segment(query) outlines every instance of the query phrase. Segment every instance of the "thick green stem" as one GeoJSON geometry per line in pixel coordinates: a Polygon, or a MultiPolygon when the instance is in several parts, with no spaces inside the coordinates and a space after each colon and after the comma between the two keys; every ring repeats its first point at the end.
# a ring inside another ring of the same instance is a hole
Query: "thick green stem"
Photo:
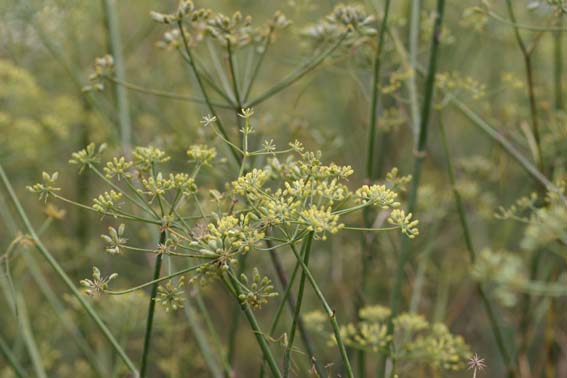
{"type": "MultiPolygon", "coordinates": [[[[382,55],[389,15],[391,0],[386,0],[384,7],[384,17],[380,26],[380,30],[377,39],[377,45],[374,59],[371,94],[372,93],[369,112],[369,129],[366,162],[366,179],[370,181],[374,179],[376,174],[376,170],[374,165],[375,159],[375,149],[377,129],[377,110],[380,92],[380,71],[382,60],[382,55]]],[[[355,303],[355,312],[358,313],[363,303],[363,299],[367,284],[367,279],[371,256],[371,242],[367,240],[363,233],[361,237],[362,257],[362,270],[359,294],[358,298],[355,303]]],[[[358,362],[359,376],[365,377],[365,351],[358,351],[358,362]]],[[[364,227],[370,227],[372,220],[367,207],[363,213],[364,227]]]]}
{"type": "Polygon", "coordinates": [[[366,175],[368,179],[373,179],[375,174],[374,165],[375,157],[374,148],[375,150],[377,123],[377,108],[379,100],[380,90],[380,71],[382,60],[382,55],[388,20],[391,0],[386,0],[384,7],[384,17],[381,24],[377,40],[376,53],[374,59],[372,86],[372,96],[370,105],[369,122],[369,130],[367,150],[366,175]]]}
{"type": "MultiPolygon", "coordinates": [[[[302,271],[300,279],[294,314],[290,330],[288,336],[288,342],[286,346],[284,357],[284,369],[283,374],[284,378],[287,378],[289,374],[290,363],[291,359],[291,352],[292,350],[301,309],[305,285],[306,277],[305,271],[302,271]]],[[[303,243],[301,254],[305,266],[308,266],[312,241],[313,239],[313,231],[306,236],[306,238],[303,243]]]]}
{"type": "MultiPolygon", "coordinates": [[[[119,22],[119,19],[115,7],[114,0],[103,0],[103,7],[105,18],[110,50],[114,59],[114,69],[115,75],[118,80],[125,81],[125,68],[119,22]]],[[[128,95],[126,89],[122,86],[118,85],[114,85],[114,90],[116,98],[116,106],[118,113],[118,121],[120,129],[121,144],[125,155],[129,157],[131,152],[132,138],[132,130],[129,106],[128,95]]]]}
{"type": "MultiPolygon", "coordinates": [[[[158,282],[155,282],[152,286],[147,318],[143,349],[141,363],[140,372],[141,378],[146,378],[147,364],[149,353],[151,338],[155,308],[155,298],[157,294],[158,282]]],[[[159,254],[156,258],[153,279],[154,281],[159,279],[160,275],[163,255],[159,254]]],[[[166,231],[161,231],[159,243],[161,245],[165,244],[166,238],[166,231]]]]}
{"type": "MultiPolygon", "coordinates": [[[[414,156],[413,178],[408,201],[407,213],[414,213],[417,205],[417,197],[420,181],[422,164],[425,154],[428,132],[429,120],[432,108],[438,57],[439,53],[440,40],[445,4],[445,0],[437,0],[436,17],[432,37],[428,69],[426,77],[424,98],[414,156]]],[[[393,331],[393,318],[399,313],[401,301],[401,293],[405,269],[405,266],[410,256],[410,238],[403,238],[395,278],[394,284],[392,288],[390,301],[391,315],[388,324],[388,334],[391,335],[393,331]]],[[[384,378],[386,371],[386,356],[382,356],[378,371],[378,376],[384,378]]]]}
{"type": "Polygon", "coordinates": [[[78,290],[72,281],[59,264],[43,244],[37,235],[16,195],[2,166],[0,164],[0,177],[3,182],[20,218],[21,218],[27,231],[33,240],[36,247],[40,253],[47,261],[52,268],[70,290],[74,296],[92,319],[108,341],[109,341],[113,348],[135,377],[140,376],[134,364],[126,354],[115,338],[91,305],[84,297],[82,293],[78,290]]]}

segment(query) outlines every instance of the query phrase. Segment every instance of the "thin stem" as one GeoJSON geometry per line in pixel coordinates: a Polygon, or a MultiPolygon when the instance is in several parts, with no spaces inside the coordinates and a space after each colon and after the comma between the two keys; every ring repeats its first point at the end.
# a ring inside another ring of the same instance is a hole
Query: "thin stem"
{"type": "Polygon", "coordinates": [[[35,246],[43,257],[44,257],[55,272],[70,290],[74,296],[92,319],[108,341],[109,341],[113,348],[135,377],[139,377],[139,374],[134,364],[126,354],[110,331],[103,322],[94,309],[77,288],[69,277],[47,249],[38,237],[26,214],[17,197],[3,168],[0,163],[0,177],[15,207],[18,214],[22,220],[28,233],[29,233],[34,242],[35,246]]]}
{"type": "MultiPolygon", "coordinates": [[[[164,255],[160,254],[156,257],[154,270],[153,281],[148,284],[152,285],[146,325],[146,326],[142,356],[140,371],[141,378],[146,378],[147,362],[149,353],[155,306],[156,303],[155,298],[157,294],[158,284],[160,277],[161,267],[163,256],[164,255]]],[[[166,231],[161,231],[159,243],[161,245],[165,244],[167,236],[166,231]]]]}
{"type": "Polygon", "coordinates": [[[140,285],[127,289],[118,291],[106,290],[103,292],[109,295],[122,295],[126,294],[146,288],[152,286],[152,287],[161,282],[166,281],[179,276],[196,270],[207,264],[206,262],[202,264],[183,269],[165,276],[159,277],[140,285]]]}
{"type": "Polygon", "coordinates": [[[557,32],[555,33],[567,32],[567,28],[557,27],[545,27],[530,25],[508,20],[498,14],[490,10],[485,12],[488,16],[495,20],[499,22],[513,27],[516,29],[521,29],[534,32],[557,32]]]}
{"type": "MultiPolygon", "coordinates": [[[[538,114],[535,96],[534,86],[533,69],[531,55],[534,49],[528,49],[520,34],[520,29],[516,26],[514,26],[514,32],[517,42],[522,54],[524,61],[529,100],[532,131],[536,146],[536,157],[535,155],[536,162],[540,171],[544,172],[544,165],[541,146],[539,127],[538,114]]],[[[506,3],[510,20],[514,23],[516,23],[516,19],[511,0],[506,0],[506,3]]]]}
{"type": "MultiPolygon", "coordinates": [[[[204,99],[197,98],[192,96],[184,95],[142,87],[138,85],[118,79],[110,76],[106,78],[113,83],[122,86],[127,89],[138,92],[155,96],[160,97],[183,101],[186,101],[200,103],[206,103],[204,99]]],[[[222,108],[231,109],[234,108],[230,105],[217,102],[211,102],[211,104],[217,107],[222,108]]]]}
{"type": "Polygon", "coordinates": [[[261,51],[258,59],[254,67],[251,78],[246,87],[244,92],[243,101],[247,101],[255,81],[257,77],[265,57],[271,42],[271,38],[273,31],[273,26],[270,26],[269,31],[261,51]]]}
{"type": "Polygon", "coordinates": [[[14,372],[18,378],[28,378],[27,374],[14,355],[10,349],[10,348],[3,338],[0,333],[0,351],[4,357],[6,361],[10,364],[14,372]]]}
{"type": "MultiPolygon", "coordinates": [[[[563,98],[563,36],[561,32],[555,32],[553,35],[553,45],[554,67],[554,90],[555,106],[556,110],[564,110],[565,106],[563,98]]],[[[562,12],[558,17],[558,25],[563,25],[564,16],[562,12]]]]}
{"type": "Polygon", "coordinates": [[[274,86],[261,95],[247,103],[245,106],[252,107],[268,99],[274,95],[285,89],[293,84],[318,66],[339,47],[346,37],[349,32],[344,32],[340,37],[333,45],[319,55],[315,57],[291,73],[279,83],[274,86]]]}
{"type": "MultiPolygon", "coordinates": [[[[429,120],[432,108],[438,57],[439,53],[440,40],[445,4],[445,0],[437,0],[436,16],[432,38],[431,45],[428,71],[426,76],[424,100],[421,115],[420,123],[414,156],[413,180],[409,195],[407,213],[414,213],[417,205],[417,195],[420,182],[422,162],[425,156],[425,152],[428,132],[429,120]]],[[[401,292],[405,268],[405,266],[410,256],[410,238],[403,238],[402,245],[398,261],[394,284],[392,288],[390,301],[391,314],[388,324],[388,334],[391,335],[393,331],[393,318],[399,313],[401,300],[401,292]]],[[[379,377],[385,377],[386,364],[385,362],[386,356],[383,355],[380,362],[378,372],[379,377]]]]}
{"type": "Polygon", "coordinates": [[[341,334],[339,326],[336,317],[336,311],[330,306],[312,274],[293,244],[292,243],[291,248],[297,260],[300,264],[308,279],[316,295],[320,301],[330,321],[339,350],[346,372],[348,378],[354,378],[354,374],[350,362],[341,334]]]}
{"type": "Polygon", "coordinates": [[[240,284],[232,271],[230,270],[226,273],[230,280],[230,283],[225,280],[227,279],[223,276],[225,283],[229,289],[234,295],[237,301],[239,301],[241,308],[245,315],[255,335],[257,341],[270,368],[274,378],[282,378],[281,373],[265,338],[250,307],[247,303],[240,300],[239,298],[242,293],[240,289],[240,284]]]}
{"type": "Polygon", "coordinates": [[[37,378],[47,378],[47,376],[43,361],[34,338],[33,331],[30,324],[28,313],[25,303],[22,296],[18,295],[16,300],[18,311],[17,317],[18,316],[23,339],[27,349],[37,378]]]}
{"type": "Polygon", "coordinates": [[[388,20],[391,0],[386,0],[384,7],[384,17],[381,24],[378,36],[375,56],[374,61],[372,85],[372,94],[370,106],[369,123],[369,130],[367,150],[366,173],[366,177],[370,179],[374,178],[375,173],[374,168],[375,155],[374,151],[376,139],[376,131],[377,127],[376,123],[377,117],[377,109],[380,92],[379,88],[380,84],[380,71],[382,60],[382,55],[388,20]]]}
{"type": "MultiPolygon", "coordinates": [[[[300,279],[294,315],[292,321],[291,327],[288,336],[288,343],[287,343],[284,355],[284,367],[283,374],[284,378],[287,378],[289,374],[291,351],[292,350],[301,309],[305,285],[306,277],[305,271],[302,271],[300,279]]],[[[313,232],[310,232],[303,242],[301,254],[305,266],[308,266],[312,241],[313,239],[313,232]]]]}
{"type": "MultiPolygon", "coordinates": [[[[452,159],[450,154],[448,141],[444,125],[442,119],[440,119],[439,125],[445,160],[447,163],[447,169],[450,182],[463,233],[465,243],[469,256],[470,263],[474,264],[476,256],[463,202],[459,192],[457,186],[452,159]]],[[[481,284],[477,282],[477,291],[480,296],[488,316],[498,349],[505,364],[509,369],[514,369],[511,365],[511,357],[505,345],[504,336],[499,325],[491,303],[486,294],[481,284]]]]}
{"type": "MultiPolygon", "coordinates": [[[[178,28],[182,37],[184,48],[187,55],[189,59],[189,64],[195,76],[198,85],[204,98],[210,112],[213,117],[216,117],[216,122],[221,133],[226,140],[230,140],[227,133],[210,100],[199,73],[196,66],[191,50],[189,46],[181,20],[178,23],[178,28]]],[[[229,145],[233,156],[236,162],[239,163],[241,159],[238,153],[233,146],[229,145]]]]}
{"type": "Polygon", "coordinates": [[[239,87],[236,72],[234,60],[234,55],[231,43],[229,38],[227,38],[227,45],[228,57],[230,72],[232,80],[232,84],[237,104],[238,110],[237,108],[237,113],[241,111],[242,105],[239,87]]]}

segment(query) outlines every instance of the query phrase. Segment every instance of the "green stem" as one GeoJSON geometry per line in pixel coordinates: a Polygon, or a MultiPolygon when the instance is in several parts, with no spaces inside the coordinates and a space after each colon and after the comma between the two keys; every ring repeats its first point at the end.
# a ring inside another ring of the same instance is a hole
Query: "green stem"
{"type": "MultiPolygon", "coordinates": [[[[128,82],[119,79],[114,77],[108,77],[107,79],[113,83],[122,86],[127,89],[134,91],[159,97],[167,98],[176,100],[192,102],[201,103],[206,103],[204,99],[197,98],[192,96],[185,95],[147,88],[128,82]]],[[[211,104],[217,107],[222,108],[231,109],[234,108],[230,105],[225,104],[216,102],[211,102],[211,104]]]]}
{"type": "Polygon", "coordinates": [[[257,341],[270,368],[274,378],[282,378],[281,373],[265,338],[249,305],[245,302],[241,301],[239,297],[242,293],[240,289],[240,284],[232,271],[230,270],[226,273],[231,282],[231,284],[225,280],[225,283],[229,289],[234,295],[237,301],[239,301],[241,308],[245,315],[253,331],[257,341]]]}
{"type": "MultiPolygon", "coordinates": [[[[161,266],[163,255],[159,254],[156,258],[150,299],[147,318],[143,349],[140,370],[140,377],[145,378],[146,376],[147,364],[149,352],[155,307],[155,298],[157,294],[158,284],[156,281],[160,279],[161,266]]],[[[165,244],[167,236],[165,231],[161,231],[159,243],[161,244],[165,244]]]]}
{"type": "MultiPolygon", "coordinates": [[[[240,304],[236,303],[233,309],[229,328],[228,341],[228,346],[227,359],[229,364],[234,364],[235,355],[237,342],[237,336],[240,320],[240,311],[238,311],[238,305],[240,304]]],[[[246,261],[249,254],[241,255],[238,261],[239,263],[239,275],[243,273],[246,266],[246,261]]],[[[229,378],[229,376],[226,377],[229,378]]]]}
{"type": "Polygon", "coordinates": [[[379,88],[380,82],[380,71],[382,60],[382,55],[388,20],[391,0],[386,0],[384,7],[384,17],[381,24],[377,42],[376,52],[374,60],[372,86],[372,96],[370,105],[369,124],[369,130],[367,150],[366,175],[369,179],[374,178],[374,153],[376,138],[376,131],[377,127],[376,123],[377,117],[377,109],[380,92],[379,88]]]}
{"type": "Polygon", "coordinates": [[[279,83],[274,86],[261,95],[244,105],[250,108],[268,99],[274,95],[285,89],[293,84],[318,66],[339,47],[349,32],[345,32],[333,45],[323,52],[289,74],[279,83]]]}
{"type": "Polygon", "coordinates": [[[14,355],[10,349],[8,345],[0,334],[0,351],[7,361],[11,366],[14,372],[18,378],[28,378],[27,374],[14,355]]]}
{"type": "MultiPolygon", "coordinates": [[[[444,153],[447,164],[447,169],[450,182],[463,233],[465,243],[469,256],[470,263],[474,265],[476,255],[472,240],[464,206],[461,196],[457,189],[457,185],[451,156],[450,154],[448,141],[444,125],[441,118],[439,125],[444,153]]],[[[481,284],[477,283],[477,291],[480,296],[488,316],[491,327],[501,356],[506,366],[510,369],[512,369],[511,363],[512,359],[505,345],[504,335],[503,335],[491,303],[481,284]]]]}
{"type": "MultiPolygon", "coordinates": [[[[118,80],[125,81],[125,68],[118,15],[112,0],[103,0],[103,9],[105,16],[105,20],[111,53],[114,59],[114,72],[118,80]]],[[[118,85],[114,85],[114,89],[116,98],[116,105],[118,113],[118,119],[120,130],[121,142],[122,148],[126,156],[129,157],[131,152],[132,138],[132,128],[129,107],[128,95],[125,88],[118,85]]]]}
{"type": "MultiPolygon", "coordinates": [[[[533,69],[531,55],[534,49],[528,49],[520,34],[520,29],[516,26],[514,26],[514,33],[523,57],[526,74],[531,120],[532,132],[537,149],[535,158],[540,171],[544,172],[544,165],[541,146],[538,115],[537,107],[536,103],[534,86],[533,69]]],[[[506,3],[510,19],[515,25],[516,19],[511,0],[506,0],[506,3]]]]}
{"type": "MultiPolygon", "coordinates": [[[[376,171],[374,166],[375,158],[375,149],[377,129],[377,110],[380,93],[380,75],[383,51],[391,1],[386,0],[384,6],[384,17],[380,26],[374,60],[370,108],[369,119],[369,130],[366,161],[366,179],[372,181],[375,177],[376,171]]],[[[362,270],[359,297],[355,304],[355,312],[357,315],[363,303],[363,299],[366,289],[368,278],[369,267],[372,254],[372,243],[366,239],[366,235],[362,234],[361,237],[362,257],[361,261],[362,265],[362,270]]],[[[366,374],[365,369],[365,351],[358,351],[358,375],[363,378],[366,374]]],[[[372,222],[368,207],[364,209],[363,215],[364,223],[364,228],[370,228],[372,222]]]]}
{"type": "MultiPolygon", "coordinates": [[[[555,106],[556,110],[564,110],[565,106],[563,98],[563,46],[563,37],[561,32],[555,32],[553,35],[553,44],[554,66],[554,90],[555,106]]],[[[562,13],[557,17],[559,17],[558,22],[559,26],[563,24],[564,15],[562,13]]]]}
{"type": "MultiPolygon", "coordinates": [[[[208,107],[208,109],[212,116],[216,117],[216,122],[220,131],[222,135],[226,140],[230,140],[227,133],[210,100],[207,92],[205,88],[200,75],[198,71],[190,48],[185,33],[182,23],[182,21],[178,21],[178,28],[182,37],[184,48],[186,53],[189,60],[188,62],[195,76],[198,85],[208,107]]],[[[233,156],[236,162],[240,163],[241,159],[239,155],[237,150],[235,150],[233,146],[229,145],[233,156]]]]}
{"type": "MultiPolygon", "coordinates": [[[[428,72],[426,76],[424,100],[422,109],[415,150],[412,185],[410,190],[408,204],[407,213],[414,213],[417,205],[417,197],[421,174],[421,168],[425,153],[430,115],[432,108],[436,74],[441,32],[445,5],[445,0],[437,0],[436,17],[432,38],[430,51],[428,72]]],[[[388,334],[391,335],[393,331],[393,318],[399,313],[401,300],[401,292],[405,269],[406,264],[410,256],[410,238],[403,238],[402,244],[398,261],[394,284],[392,288],[390,301],[391,314],[388,324],[388,334]]],[[[386,356],[382,354],[378,372],[378,377],[385,378],[386,370],[386,356]]]]}
{"type": "Polygon", "coordinates": [[[251,91],[259,72],[265,57],[271,41],[271,36],[273,32],[273,28],[271,25],[261,52],[257,62],[254,67],[250,80],[245,88],[243,100],[246,101],[249,97],[251,91]]]}
{"type": "Polygon", "coordinates": [[[122,295],[137,291],[147,287],[153,286],[159,283],[179,276],[196,270],[207,264],[207,263],[202,264],[183,269],[165,276],[162,276],[140,285],[135,287],[130,288],[125,290],[117,291],[105,290],[104,292],[109,295],[122,295]]]}
{"type": "MultiPolygon", "coordinates": [[[[288,336],[288,342],[285,349],[283,374],[284,378],[288,378],[289,373],[291,352],[292,350],[301,309],[305,285],[306,277],[305,271],[302,272],[300,279],[294,314],[290,330],[288,336]]],[[[303,243],[301,254],[305,266],[308,266],[312,241],[313,239],[313,232],[310,232],[306,237],[303,243]]]]}
{"type": "Polygon", "coordinates": [[[18,199],[2,166],[0,164],[0,177],[15,207],[18,214],[22,220],[27,231],[33,240],[36,247],[40,253],[47,261],[52,268],[70,290],[74,296],[92,319],[108,341],[109,341],[113,348],[135,377],[140,376],[134,364],[126,354],[115,338],[91,305],[77,288],[69,277],[47,249],[38,237],[25,212],[18,199]]]}
{"type": "Polygon", "coordinates": [[[312,274],[293,244],[292,243],[291,248],[297,260],[300,264],[308,279],[316,295],[320,301],[330,321],[339,350],[348,378],[354,378],[354,376],[348,355],[340,332],[340,328],[337,321],[335,310],[330,306],[312,274]]]}

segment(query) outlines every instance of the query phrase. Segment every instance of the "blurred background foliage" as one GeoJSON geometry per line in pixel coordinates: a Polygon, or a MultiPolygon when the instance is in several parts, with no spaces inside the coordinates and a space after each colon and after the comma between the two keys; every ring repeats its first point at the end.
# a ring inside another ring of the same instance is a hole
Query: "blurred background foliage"
{"type": "MultiPolygon", "coordinates": [[[[471,112],[487,122],[536,165],[536,155],[529,130],[530,110],[523,60],[511,25],[470,8],[484,5],[474,0],[448,0],[441,42],[436,96],[419,196],[420,237],[412,242],[411,261],[406,270],[403,309],[421,313],[431,322],[444,322],[452,331],[463,336],[473,351],[486,358],[489,377],[506,376],[474,280],[479,278],[490,287],[508,346],[524,365],[520,376],[567,376],[567,306],[563,295],[533,295],[514,284],[521,281],[562,285],[566,259],[567,212],[564,201],[535,203],[537,217],[524,205],[515,216],[494,217],[499,206],[509,208],[519,198],[538,191],[542,202],[546,193],[501,146],[471,122],[471,112]],[[483,258],[472,274],[449,180],[438,123],[444,122],[457,176],[457,187],[464,203],[474,243],[483,258]],[[454,97],[467,106],[467,111],[451,102],[454,97]],[[508,255],[519,260],[518,265],[502,259],[508,255]]],[[[60,171],[63,190],[77,201],[88,202],[100,191],[88,173],[76,176],[76,167],[67,165],[71,153],[91,142],[107,143],[112,151],[121,151],[116,94],[110,82],[103,92],[82,92],[95,59],[111,51],[104,1],[57,0],[0,0],[0,160],[46,243],[75,282],[89,275],[93,265],[120,272],[123,286],[135,285],[151,275],[151,261],[136,254],[109,259],[98,236],[113,222],[59,203],[48,207],[23,190],[45,171],[60,171]]],[[[10,257],[2,260],[0,308],[0,339],[27,371],[33,372],[37,357],[49,377],[121,376],[124,367],[31,245],[22,244],[10,257]],[[95,368],[84,355],[94,355],[100,366],[95,368]]],[[[256,141],[269,136],[281,147],[298,138],[310,149],[322,149],[325,160],[352,166],[357,173],[351,179],[353,187],[364,183],[372,64],[376,42],[373,36],[340,47],[322,65],[285,91],[255,107],[256,141]]],[[[379,105],[376,177],[382,178],[396,165],[402,174],[411,173],[415,145],[406,83],[408,26],[412,1],[393,1],[381,73],[382,93],[379,105]]],[[[194,77],[177,53],[157,46],[165,30],[149,17],[150,10],[168,12],[177,6],[177,1],[111,0],[119,24],[127,81],[141,87],[187,95],[199,96],[194,77]]],[[[215,325],[222,340],[227,338],[233,301],[214,285],[200,290],[188,289],[187,314],[202,305],[207,308],[207,319],[198,311],[192,325],[182,311],[171,314],[159,309],[151,377],[213,376],[198,346],[193,325],[198,324],[212,341],[206,319],[215,325]]],[[[252,98],[265,91],[319,49],[318,41],[308,40],[301,32],[333,10],[336,1],[285,0],[279,1],[214,0],[197,4],[229,15],[238,10],[260,24],[279,9],[294,23],[276,36],[253,88],[252,98]]],[[[521,31],[527,41],[538,39],[532,58],[535,96],[540,126],[545,174],[553,183],[565,178],[567,151],[567,125],[563,74],[565,51],[555,56],[558,33],[521,31]]],[[[186,147],[198,143],[214,144],[228,160],[228,149],[205,133],[198,120],[209,111],[202,105],[128,90],[133,145],[156,145],[170,152],[175,166],[183,167],[186,147]]],[[[316,244],[311,264],[342,320],[355,320],[354,305],[360,274],[360,235],[347,232],[316,244]]],[[[105,298],[93,302],[132,357],[141,352],[148,293],[105,298]]],[[[399,236],[378,236],[370,264],[371,277],[365,303],[387,305],[400,246],[399,236]]],[[[240,323],[234,369],[240,377],[255,376],[261,357],[247,324],[240,323]]],[[[557,28],[555,10],[542,1],[513,1],[519,23],[557,28]]],[[[0,199],[0,244],[5,252],[22,230],[3,190],[0,199]]],[[[434,1],[422,1],[419,65],[426,67],[431,37],[434,1]]],[[[196,48],[196,54],[220,84],[225,57],[206,42],[196,48]]],[[[339,361],[323,337],[316,340],[319,360],[326,364],[339,361]]],[[[230,170],[223,166],[206,171],[207,180],[222,186],[230,170]]],[[[253,45],[238,50],[237,59],[241,72],[255,52],[253,45]]],[[[219,110],[232,137],[237,138],[236,120],[230,110],[219,110]]],[[[489,10],[507,19],[505,1],[494,0],[489,10]]],[[[373,14],[382,15],[383,1],[360,2],[373,14]]],[[[141,244],[152,245],[154,237],[141,227],[136,236],[141,244]]],[[[417,368],[400,376],[436,376],[430,369],[417,368]]],[[[271,303],[258,314],[268,325],[276,306],[271,303]]],[[[16,376],[0,356],[0,378],[16,376]]],[[[308,290],[305,310],[316,310],[314,295],[308,290]]],[[[311,362],[298,351],[296,365],[305,368],[311,362]]],[[[293,267],[293,255],[281,254],[285,267],[293,267]]],[[[423,90],[422,76],[415,72],[419,97],[423,90]]],[[[339,364],[328,368],[333,377],[342,370],[339,364]]],[[[249,266],[265,264],[261,258],[252,257],[249,266]]],[[[274,339],[274,349],[283,350],[280,339],[274,339]]],[[[450,376],[471,376],[466,370],[450,376]]]]}

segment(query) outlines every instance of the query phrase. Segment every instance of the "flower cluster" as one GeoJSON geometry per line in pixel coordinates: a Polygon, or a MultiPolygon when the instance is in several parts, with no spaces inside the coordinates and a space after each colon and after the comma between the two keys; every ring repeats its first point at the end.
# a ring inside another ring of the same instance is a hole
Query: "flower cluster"
{"type": "Polygon", "coordinates": [[[151,146],[145,147],[136,147],[133,152],[134,164],[138,169],[144,172],[148,171],[157,164],[165,163],[170,160],[170,157],[166,155],[163,151],[158,148],[151,146]]]}
{"type": "Polygon", "coordinates": [[[438,88],[448,91],[454,92],[454,94],[461,92],[471,96],[475,101],[485,96],[486,90],[486,85],[469,76],[464,76],[456,72],[450,72],[448,73],[438,73],[436,76],[436,84],[438,88]]]}
{"type": "Polygon", "coordinates": [[[129,171],[133,164],[132,162],[126,161],[124,157],[113,157],[112,161],[107,162],[104,168],[104,172],[106,177],[110,179],[115,178],[120,181],[122,177],[123,178],[129,179],[132,177],[129,171]]]}
{"type": "Polygon", "coordinates": [[[413,216],[412,213],[407,214],[402,210],[398,209],[394,209],[391,213],[389,219],[388,217],[388,222],[393,225],[400,227],[403,234],[412,239],[419,235],[419,231],[417,227],[419,220],[412,220],[413,216]]]}
{"type": "Polygon", "coordinates": [[[256,310],[260,309],[264,305],[268,303],[269,299],[278,296],[278,293],[274,291],[274,287],[271,280],[266,276],[261,276],[258,269],[254,267],[251,282],[245,274],[241,274],[240,281],[245,291],[239,295],[240,301],[246,303],[256,310]]]}
{"type": "MultiPolygon", "coordinates": [[[[394,329],[392,334],[388,334],[388,321],[391,315],[390,309],[379,305],[365,306],[359,310],[359,322],[344,324],[340,329],[341,336],[348,347],[375,353],[380,352],[385,353],[398,363],[409,362],[423,363],[432,367],[445,370],[460,370],[464,368],[466,360],[470,353],[469,349],[462,337],[451,334],[445,325],[439,323],[431,324],[423,316],[410,313],[403,313],[392,319],[394,329]]],[[[326,317],[320,310],[305,315],[305,320],[308,327],[321,333],[326,334],[325,327],[326,317]]],[[[336,343],[335,336],[331,335],[329,339],[331,343],[336,343]]]]}
{"type": "Polygon", "coordinates": [[[535,193],[517,200],[515,204],[508,208],[500,207],[495,214],[496,218],[501,219],[509,219],[516,220],[522,223],[527,224],[524,235],[520,243],[521,247],[526,250],[534,250],[557,241],[567,245],[567,202],[565,198],[566,188],[564,181],[557,184],[557,190],[553,191],[549,191],[543,199],[535,193]]]}
{"type": "Polygon", "coordinates": [[[87,168],[96,164],[100,162],[100,156],[102,152],[106,149],[106,144],[102,144],[97,148],[94,143],[91,143],[83,149],[79,151],[72,153],[72,157],[68,162],[79,166],[79,173],[83,172],[87,168]]]}
{"type": "Polygon", "coordinates": [[[187,156],[189,157],[189,161],[201,165],[210,165],[214,160],[217,154],[216,149],[209,147],[205,145],[192,145],[186,152],[187,156]]]}
{"type": "Polygon", "coordinates": [[[112,74],[114,70],[114,58],[110,55],[106,55],[95,59],[94,68],[94,72],[89,76],[89,80],[90,84],[84,87],[82,91],[93,91],[91,90],[102,91],[104,88],[104,79],[112,74]]]}
{"type": "Polygon", "coordinates": [[[107,244],[105,251],[112,255],[119,254],[121,253],[128,240],[125,238],[123,236],[125,229],[125,225],[121,223],[117,230],[116,228],[109,226],[108,229],[108,235],[102,234],[101,237],[107,244]]]}
{"type": "Polygon", "coordinates": [[[183,276],[175,283],[171,280],[168,281],[165,286],[161,285],[157,287],[157,294],[154,300],[159,304],[164,307],[166,312],[174,311],[184,308],[185,294],[183,289],[184,283],[184,278],[183,276]]]}
{"type": "Polygon", "coordinates": [[[515,305],[518,299],[517,294],[518,290],[526,285],[527,281],[527,277],[522,260],[519,255],[504,251],[495,252],[489,249],[483,249],[479,255],[472,269],[472,275],[475,280],[485,284],[489,284],[493,287],[494,295],[502,305],[509,307],[515,305]]]}
{"type": "Polygon", "coordinates": [[[58,187],[54,184],[58,178],[58,172],[54,172],[54,173],[50,175],[46,172],[42,172],[42,183],[38,183],[25,187],[30,191],[34,193],[39,193],[39,200],[43,200],[46,202],[49,197],[54,195],[54,193],[62,189],[58,187]]]}
{"type": "Polygon", "coordinates": [[[348,34],[347,45],[359,45],[377,33],[376,24],[376,18],[367,12],[365,8],[361,5],[348,5],[338,4],[331,13],[312,26],[306,28],[302,31],[302,35],[318,43],[335,41],[348,34]]]}
{"type": "Polygon", "coordinates": [[[103,214],[116,213],[116,210],[119,210],[118,202],[123,197],[122,193],[114,191],[115,190],[111,190],[106,192],[93,199],[93,204],[92,208],[96,211],[103,214]]]}
{"type": "Polygon", "coordinates": [[[104,292],[108,288],[108,284],[119,275],[114,273],[107,277],[101,276],[101,272],[97,267],[93,267],[92,274],[92,279],[84,279],[80,281],[81,285],[86,288],[86,294],[91,296],[95,296],[99,295],[104,292]]]}

